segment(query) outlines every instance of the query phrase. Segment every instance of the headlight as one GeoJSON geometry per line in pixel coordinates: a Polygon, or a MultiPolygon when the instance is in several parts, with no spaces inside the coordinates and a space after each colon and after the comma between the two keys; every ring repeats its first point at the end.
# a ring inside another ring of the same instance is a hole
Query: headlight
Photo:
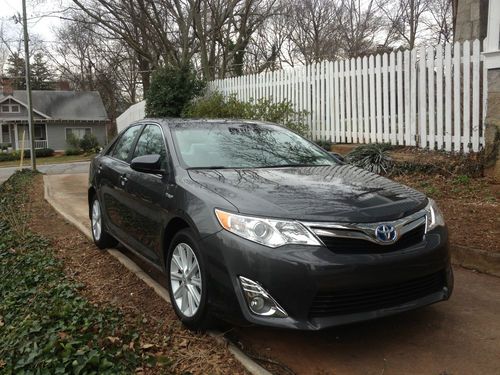
{"type": "Polygon", "coordinates": [[[443,226],[445,225],[444,218],[435,201],[431,199],[429,199],[429,203],[426,207],[427,215],[426,231],[429,231],[433,229],[438,226],[443,226]]]}
{"type": "Polygon", "coordinates": [[[216,209],[215,212],[219,222],[223,228],[235,234],[251,241],[256,242],[274,248],[287,244],[320,245],[319,241],[301,224],[293,221],[279,220],[246,216],[226,212],[216,209]]]}

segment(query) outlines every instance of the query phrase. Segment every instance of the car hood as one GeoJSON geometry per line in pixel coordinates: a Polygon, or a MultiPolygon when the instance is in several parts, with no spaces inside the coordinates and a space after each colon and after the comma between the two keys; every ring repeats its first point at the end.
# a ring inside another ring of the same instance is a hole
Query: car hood
{"type": "Polygon", "coordinates": [[[240,169],[188,170],[190,177],[201,185],[225,198],[235,206],[241,213],[269,217],[286,218],[309,221],[374,222],[395,220],[408,215],[424,207],[428,201],[424,194],[380,176],[349,165],[334,166],[240,169]]]}

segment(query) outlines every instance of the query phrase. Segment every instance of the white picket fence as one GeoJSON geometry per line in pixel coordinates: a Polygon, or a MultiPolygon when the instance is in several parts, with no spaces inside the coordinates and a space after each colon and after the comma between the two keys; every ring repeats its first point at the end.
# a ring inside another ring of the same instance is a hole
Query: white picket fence
{"type": "Polygon", "coordinates": [[[341,61],[327,61],[295,68],[212,81],[209,86],[227,95],[234,94],[241,100],[246,101],[269,98],[277,102],[289,100],[298,111],[308,111],[307,121],[314,140],[328,140],[339,143],[359,143],[388,142],[394,145],[409,145],[432,149],[443,149],[447,151],[479,151],[483,146],[483,119],[485,112],[486,84],[482,84],[485,75],[480,50],[480,42],[476,40],[433,48],[421,48],[341,61]]]}

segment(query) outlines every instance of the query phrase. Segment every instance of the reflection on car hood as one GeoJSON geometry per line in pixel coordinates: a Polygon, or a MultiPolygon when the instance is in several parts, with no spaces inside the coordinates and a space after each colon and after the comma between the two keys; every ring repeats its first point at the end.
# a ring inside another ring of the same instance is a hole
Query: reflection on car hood
{"type": "Polygon", "coordinates": [[[222,196],[236,206],[241,213],[254,215],[314,221],[375,222],[394,220],[408,215],[424,207],[428,201],[425,195],[410,188],[380,176],[349,165],[332,166],[241,169],[189,170],[191,178],[208,189],[222,196]]]}

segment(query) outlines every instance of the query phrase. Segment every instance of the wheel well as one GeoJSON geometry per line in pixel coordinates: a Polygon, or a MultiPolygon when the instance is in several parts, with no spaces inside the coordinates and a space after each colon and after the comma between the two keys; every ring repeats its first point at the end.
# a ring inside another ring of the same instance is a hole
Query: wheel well
{"type": "Polygon", "coordinates": [[[174,235],[179,231],[183,229],[188,228],[190,227],[188,223],[184,220],[181,218],[173,218],[168,224],[164,232],[163,241],[163,248],[165,252],[165,258],[167,252],[169,248],[174,235]]]}

